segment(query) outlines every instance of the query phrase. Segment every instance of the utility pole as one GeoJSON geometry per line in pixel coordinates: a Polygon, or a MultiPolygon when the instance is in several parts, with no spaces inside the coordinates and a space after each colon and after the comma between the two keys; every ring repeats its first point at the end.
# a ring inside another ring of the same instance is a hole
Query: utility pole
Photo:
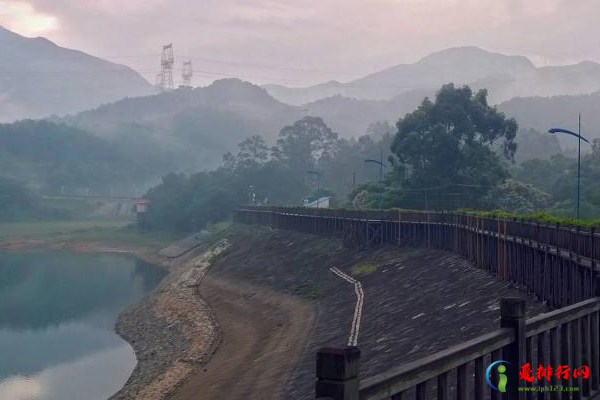
{"type": "Polygon", "coordinates": [[[561,133],[567,134],[578,138],[578,164],[577,179],[577,183],[576,202],[577,200],[576,209],[576,216],[578,220],[580,217],[580,190],[581,162],[581,142],[582,140],[590,144],[588,140],[581,135],[581,113],[579,113],[578,126],[578,133],[573,132],[565,129],[559,128],[552,128],[547,132],[552,134],[561,133]]]}
{"type": "Polygon", "coordinates": [[[193,75],[193,68],[191,60],[187,60],[183,62],[182,73],[182,87],[191,88],[191,82],[193,75]]]}
{"type": "Polygon", "coordinates": [[[379,201],[378,199],[379,204],[379,208],[382,209],[382,202],[383,176],[383,149],[380,149],[380,165],[379,184],[379,201]]]}
{"type": "Polygon", "coordinates": [[[173,47],[172,43],[163,46],[161,58],[161,72],[157,75],[156,84],[162,91],[171,90],[174,88],[173,79],[173,70],[174,60],[173,47]]]}
{"type": "Polygon", "coordinates": [[[578,141],[578,167],[577,188],[577,219],[580,219],[580,193],[581,159],[581,113],[579,113],[578,120],[578,132],[579,136],[578,141]]]}
{"type": "Polygon", "coordinates": [[[380,210],[382,207],[382,193],[383,183],[382,185],[383,177],[383,169],[385,165],[384,166],[383,159],[383,149],[381,149],[380,156],[380,160],[371,159],[367,159],[363,161],[366,163],[374,163],[379,165],[379,182],[378,199],[378,203],[380,210]]]}

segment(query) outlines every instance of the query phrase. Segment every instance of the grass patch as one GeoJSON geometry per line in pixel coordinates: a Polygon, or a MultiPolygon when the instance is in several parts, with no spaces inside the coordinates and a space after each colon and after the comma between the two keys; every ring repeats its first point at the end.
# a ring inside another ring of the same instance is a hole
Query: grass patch
{"type": "Polygon", "coordinates": [[[221,221],[223,222],[219,222],[215,223],[208,227],[208,231],[215,235],[219,235],[227,230],[231,227],[232,223],[231,221],[221,221]]]}
{"type": "Polygon", "coordinates": [[[327,294],[328,290],[328,286],[326,283],[322,282],[315,282],[307,288],[306,292],[303,293],[305,297],[312,300],[316,300],[321,298],[325,296],[327,294]]]}
{"type": "Polygon", "coordinates": [[[139,247],[161,248],[166,247],[176,241],[182,239],[184,235],[178,233],[158,231],[139,232],[130,220],[67,220],[65,221],[49,221],[4,223],[0,224],[0,240],[23,238],[31,238],[52,239],[57,241],[69,243],[84,242],[98,242],[110,246],[125,245],[139,247]]]}
{"type": "Polygon", "coordinates": [[[379,267],[374,264],[368,263],[359,263],[355,265],[351,268],[351,270],[353,275],[368,275],[376,271],[379,267]]]}
{"type": "MultiPolygon", "coordinates": [[[[562,226],[579,227],[585,228],[600,227],[600,218],[592,219],[580,219],[556,216],[544,211],[524,214],[507,212],[499,210],[491,211],[483,211],[467,209],[457,209],[452,212],[457,215],[468,215],[504,219],[509,220],[516,219],[520,219],[531,222],[549,225],[554,225],[558,224],[562,226]]],[[[362,208],[358,209],[349,208],[323,209],[310,208],[294,206],[295,207],[261,207],[265,210],[293,212],[305,215],[327,215],[331,216],[338,215],[342,213],[350,213],[351,216],[360,217],[365,215],[362,213],[373,212],[385,213],[391,211],[395,212],[420,213],[426,214],[428,211],[397,208],[378,210],[362,208]]]]}
{"type": "Polygon", "coordinates": [[[117,229],[125,227],[132,222],[125,220],[59,220],[57,221],[32,221],[16,222],[0,223],[0,239],[36,237],[43,237],[67,234],[87,230],[117,229]]]}
{"type": "Polygon", "coordinates": [[[470,215],[483,217],[498,218],[507,220],[518,219],[548,225],[555,225],[588,228],[600,226],[600,219],[580,219],[554,216],[544,212],[538,212],[526,214],[511,213],[497,210],[495,211],[478,211],[462,209],[455,212],[470,215]]]}

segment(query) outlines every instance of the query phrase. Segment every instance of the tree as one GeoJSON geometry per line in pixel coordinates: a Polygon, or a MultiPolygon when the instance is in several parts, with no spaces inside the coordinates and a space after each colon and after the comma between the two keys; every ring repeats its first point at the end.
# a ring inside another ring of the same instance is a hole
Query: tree
{"type": "Polygon", "coordinates": [[[378,121],[371,123],[368,127],[366,132],[368,136],[372,137],[375,140],[381,140],[384,136],[389,135],[395,133],[395,127],[391,125],[388,121],[378,121]]]}
{"type": "Polygon", "coordinates": [[[498,209],[509,212],[522,213],[530,213],[538,211],[543,211],[547,209],[550,198],[548,194],[536,188],[532,185],[519,182],[512,179],[508,179],[503,183],[494,188],[488,193],[488,197],[490,208],[498,209]]]}
{"type": "Polygon", "coordinates": [[[319,161],[334,157],[338,135],[330,129],[320,117],[313,117],[307,116],[296,122],[293,125],[284,127],[280,132],[277,142],[277,147],[273,153],[273,157],[278,157],[288,164],[289,166],[302,172],[316,168],[319,161]]]}
{"type": "MultiPolygon", "coordinates": [[[[398,121],[397,126],[398,131],[392,143],[391,149],[400,164],[406,165],[410,172],[405,182],[408,187],[421,188],[445,185],[471,185],[485,188],[499,184],[508,176],[492,148],[495,143],[500,143],[503,155],[509,160],[513,159],[516,148],[515,138],[518,126],[514,119],[507,119],[504,114],[487,104],[487,90],[480,90],[474,95],[468,85],[457,89],[452,83],[443,86],[432,103],[427,97],[416,110],[398,121]]],[[[482,196],[488,190],[479,190],[473,195],[482,196]]]]}
{"type": "Polygon", "coordinates": [[[237,164],[243,166],[254,166],[263,164],[269,159],[269,150],[263,138],[258,135],[254,135],[245,139],[240,143],[238,145],[239,150],[237,156],[237,164]]]}

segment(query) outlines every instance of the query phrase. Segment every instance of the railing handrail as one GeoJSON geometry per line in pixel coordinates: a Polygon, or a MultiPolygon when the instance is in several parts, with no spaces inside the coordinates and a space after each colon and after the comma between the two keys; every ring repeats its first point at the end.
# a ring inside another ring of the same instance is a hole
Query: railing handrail
{"type": "MultiPolygon", "coordinates": [[[[402,365],[364,380],[360,386],[360,400],[381,400],[388,399],[393,395],[435,378],[458,367],[501,348],[515,341],[514,330],[506,328],[501,328],[479,337],[445,349],[434,354],[402,365]]],[[[530,318],[526,322],[526,337],[531,337],[558,327],[563,324],[582,318],[600,310],[600,296],[576,304],[530,318]]]]}
{"type": "Polygon", "coordinates": [[[388,399],[394,394],[401,392],[418,384],[429,380],[484,355],[500,349],[514,341],[514,330],[506,328],[501,328],[476,338],[451,347],[428,356],[389,370],[385,372],[364,380],[360,386],[360,400],[379,400],[388,399]]]}
{"type": "MultiPolygon", "coordinates": [[[[516,220],[488,218],[469,215],[442,213],[421,214],[383,211],[358,211],[263,207],[238,208],[242,220],[284,228],[291,228],[310,233],[343,235],[345,244],[366,245],[422,241],[430,247],[430,233],[440,240],[434,246],[455,251],[477,262],[480,267],[497,272],[499,279],[510,280],[523,285],[552,306],[570,304],[561,308],[526,319],[524,299],[501,299],[501,328],[473,339],[399,366],[359,382],[355,350],[339,353],[324,352],[316,358],[330,367],[328,374],[317,374],[316,396],[328,396],[341,388],[355,394],[348,397],[335,395],[334,399],[384,400],[415,389],[418,398],[423,398],[429,384],[437,378],[438,389],[448,393],[448,376],[456,371],[457,390],[464,394],[467,386],[469,364],[474,363],[477,371],[474,378],[477,392],[482,395],[484,385],[483,366],[487,359],[496,360],[500,357],[512,365],[525,365],[526,354],[533,354],[532,342],[537,344],[537,355],[546,348],[547,341],[551,339],[550,358],[562,355],[563,349],[551,350],[557,346],[573,346],[579,357],[590,360],[590,352],[597,352],[590,343],[590,329],[597,338],[597,322],[600,310],[600,278],[597,260],[599,249],[594,239],[598,236],[593,227],[589,232],[576,227],[562,230],[560,226],[548,226],[516,220]],[[524,255],[517,260],[541,259],[543,263],[532,266],[517,264],[521,275],[508,273],[507,250],[511,244],[524,255]],[[562,342],[565,328],[580,341],[578,332],[582,330],[588,335],[587,354],[581,354],[581,343],[556,344],[559,336],[562,342]],[[481,261],[480,254],[486,250],[497,257],[494,269],[481,261]],[[548,278],[536,280],[528,279],[549,270],[552,279],[548,285],[548,278]],[[568,261],[573,268],[563,270],[563,261],[555,262],[559,259],[568,261]],[[350,369],[338,370],[340,361],[350,369]],[[567,284],[560,284],[567,273],[567,284]]],[[[584,390],[590,391],[590,384],[584,390]]],[[[509,379],[519,380],[518,376],[509,379]]]]}
{"type": "Polygon", "coordinates": [[[600,310],[600,297],[595,297],[575,304],[563,307],[559,309],[544,313],[539,314],[526,320],[526,337],[531,337],[544,332],[548,331],[561,325],[581,318],[586,315],[588,315],[600,310]]]}
{"type": "MultiPolygon", "coordinates": [[[[239,207],[240,210],[244,210],[268,212],[283,212],[291,210],[307,210],[315,213],[340,212],[365,213],[375,212],[378,213],[399,213],[407,215],[435,215],[458,216],[473,218],[486,221],[495,222],[499,220],[512,223],[516,223],[533,227],[537,227],[556,230],[557,226],[525,219],[506,217],[479,216],[458,212],[450,212],[428,211],[391,209],[379,210],[364,210],[358,209],[354,210],[340,209],[323,209],[300,207],[272,206],[260,206],[247,205],[239,207]]],[[[589,228],[587,227],[580,227],[569,225],[559,225],[558,230],[565,232],[574,233],[578,232],[587,235],[591,234],[591,229],[596,227],[589,228]]],[[[594,237],[600,237],[600,232],[594,232],[594,237]]],[[[313,214],[308,213],[306,214],[295,214],[298,215],[303,215],[318,216],[313,214]]]]}

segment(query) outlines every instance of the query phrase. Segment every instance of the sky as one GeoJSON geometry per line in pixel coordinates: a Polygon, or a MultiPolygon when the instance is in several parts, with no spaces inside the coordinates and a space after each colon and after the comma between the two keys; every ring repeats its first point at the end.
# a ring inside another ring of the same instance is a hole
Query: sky
{"type": "Polygon", "coordinates": [[[173,43],[176,61],[175,81],[180,81],[181,62],[189,57],[195,66],[194,85],[205,85],[216,79],[234,76],[257,83],[271,83],[289,86],[304,86],[332,80],[348,81],[397,64],[414,62],[429,53],[450,47],[472,45],[496,52],[528,56],[536,65],[567,64],[587,60],[600,61],[600,8],[595,0],[271,0],[0,0],[0,25],[28,37],[44,36],[62,46],[78,49],[134,68],[153,83],[160,66],[160,54],[163,44],[173,43]]]}

